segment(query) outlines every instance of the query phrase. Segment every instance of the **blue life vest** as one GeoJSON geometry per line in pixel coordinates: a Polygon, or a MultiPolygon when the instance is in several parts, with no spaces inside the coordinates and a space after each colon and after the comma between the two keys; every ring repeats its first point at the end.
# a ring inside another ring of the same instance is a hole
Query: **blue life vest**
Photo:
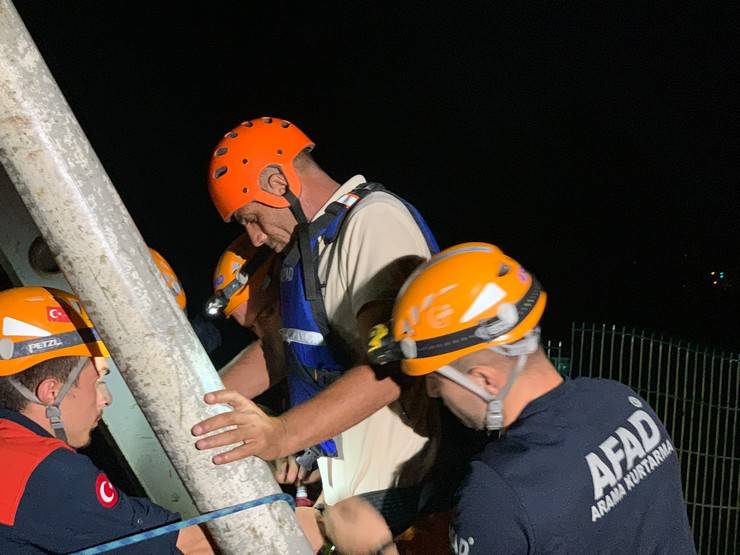
{"type": "MultiPolygon", "coordinates": [[[[330,327],[325,307],[318,272],[318,246],[321,239],[326,246],[336,240],[350,210],[371,193],[381,191],[396,196],[377,183],[363,183],[328,206],[324,214],[312,222],[299,224],[296,229],[295,239],[283,261],[280,277],[281,314],[283,325],[282,333],[288,367],[287,378],[291,406],[296,406],[313,397],[339,377],[357,361],[351,360],[345,348],[330,327]]],[[[414,207],[402,199],[396,197],[404,203],[422,232],[432,255],[439,251],[435,238],[420,214],[414,207]]],[[[337,449],[334,440],[327,440],[317,446],[322,456],[337,456],[337,449]]]]}

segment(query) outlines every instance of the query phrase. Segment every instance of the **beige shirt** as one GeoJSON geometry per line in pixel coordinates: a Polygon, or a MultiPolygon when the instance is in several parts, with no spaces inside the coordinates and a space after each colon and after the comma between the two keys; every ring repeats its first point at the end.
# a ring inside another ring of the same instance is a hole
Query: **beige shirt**
{"type": "MultiPolygon", "coordinates": [[[[365,346],[365,338],[359,338],[357,315],[364,305],[375,300],[393,300],[406,277],[405,273],[388,269],[390,264],[400,258],[410,256],[429,258],[430,254],[427,244],[413,217],[403,203],[391,195],[379,192],[370,194],[351,211],[337,239],[327,247],[320,243],[318,273],[323,289],[325,305],[330,324],[359,361],[365,346]]],[[[337,458],[320,458],[319,463],[326,504],[334,504],[352,495],[394,487],[403,464],[423,449],[428,439],[417,434],[390,407],[385,407],[335,438],[339,454],[337,458]]],[[[366,180],[358,174],[341,186],[315,217],[319,217],[330,203],[341,198],[366,180]]]]}

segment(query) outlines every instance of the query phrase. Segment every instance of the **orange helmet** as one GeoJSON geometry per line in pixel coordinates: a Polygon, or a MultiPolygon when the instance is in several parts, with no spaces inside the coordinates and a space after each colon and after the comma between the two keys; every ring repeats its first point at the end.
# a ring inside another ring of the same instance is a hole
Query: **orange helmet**
{"type": "Polygon", "coordinates": [[[279,167],[287,180],[289,193],[296,197],[300,196],[301,184],[293,165],[293,161],[298,154],[306,149],[312,149],[315,145],[301,130],[286,120],[268,117],[263,117],[244,122],[226,134],[215,148],[209,169],[209,191],[212,199],[223,220],[228,222],[235,211],[249,203],[255,201],[277,208],[285,208],[291,206],[288,199],[265,191],[260,187],[259,178],[265,168],[272,166],[279,167]]]}
{"type": "Polygon", "coordinates": [[[150,253],[159,271],[161,277],[174,296],[179,307],[184,311],[186,310],[186,295],[174,271],[167,261],[155,250],[151,248],[149,248],[150,253]]]}
{"type": "Polygon", "coordinates": [[[41,362],[55,358],[71,356],[84,357],[108,357],[109,353],[99,336],[78,298],[73,295],[57,289],[40,287],[19,287],[0,292],[0,376],[10,376],[24,371],[41,362]]]}
{"type": "Polygon", "coordinates": [[[248,301],[252,293],[266,289],[270,282],[269,274],[274,258],[274,252],[269,248],[253,246],[246,232],[232,242],[220,257],[213,278],[214,296],[209,300],[206,311],[209,316],[216,316],[222,313],[228,318],[240,306],[248,301]]]}
{"type": "Polygon", "coordinates": [[[400,360],[402,369],[406,374],[418,376],[433,372],[468,354],[489,347],[510,345],[528,336],[536,327],[543,313],[547,296],[537,281],[519,263],[505,255],[496,246],[485,243],[463,243],[440,252],[418,268],[408,279],[399,293],[394,309],[391,329],[384,325],[376,326],[371,333],[368,353],[373,362],[380,364],[393,360],[400,360]]]}

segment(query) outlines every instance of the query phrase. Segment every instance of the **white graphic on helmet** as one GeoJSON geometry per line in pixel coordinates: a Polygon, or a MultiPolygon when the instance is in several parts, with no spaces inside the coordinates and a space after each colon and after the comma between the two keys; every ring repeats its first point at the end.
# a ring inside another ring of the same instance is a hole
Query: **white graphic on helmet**
{"type": "Polygon", "coordinates": [[[427,323],[431,326],[438,329],[444,328],[448,326],[450,317],[454,314],[454,310],[449,303],[446,303],[441,305],[437,305],[431,308],[427,312],[427,323]]]}
{"type": "Polygon", "coordinates": [[[473,302],[460,319],[460,323],[465,323],[473,319],[493,306],[505,297],[506,293],[501,287],[494,283],[488,282],[473,302]]]}
{"type": "Polygon", "coordinates": [[[432,305],[440,296],[458,287],[458,284],[450,284],[437,291],[426,296],[422,301],[421,307],[413,306],[408,310],[407,317],[402,321],[403,333],[406,335],[413,335],[413,330],[420,322],[420,312],[425,313],[426,323],[434,328],[444,328],[449,324],[448,320],[454,311],[450,304],[432,305]]]}
{"type": "Polygon", "coordinates": [[[3,324],[2,333],[6,336],[27,336],[46,337],[52,335],[51,333],[46,330],[19,320],[7,316],[3,318],[3,324]]]}

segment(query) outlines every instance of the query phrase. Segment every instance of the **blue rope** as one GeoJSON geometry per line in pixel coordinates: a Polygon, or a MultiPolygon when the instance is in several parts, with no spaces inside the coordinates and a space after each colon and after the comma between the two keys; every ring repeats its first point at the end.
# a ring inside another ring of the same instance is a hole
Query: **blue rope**
{"type": "Polygon", "coordinates": [[[288,494],[280,493],[266,496],[239,504],[209,512],[187,520],[166,525],[96,546],[75,552],[71,555],[95,555],[155,538],[188,527],[233,514],[244,510],[279,501],[286,501],[294,508],[294,499],[288,494]]]}

